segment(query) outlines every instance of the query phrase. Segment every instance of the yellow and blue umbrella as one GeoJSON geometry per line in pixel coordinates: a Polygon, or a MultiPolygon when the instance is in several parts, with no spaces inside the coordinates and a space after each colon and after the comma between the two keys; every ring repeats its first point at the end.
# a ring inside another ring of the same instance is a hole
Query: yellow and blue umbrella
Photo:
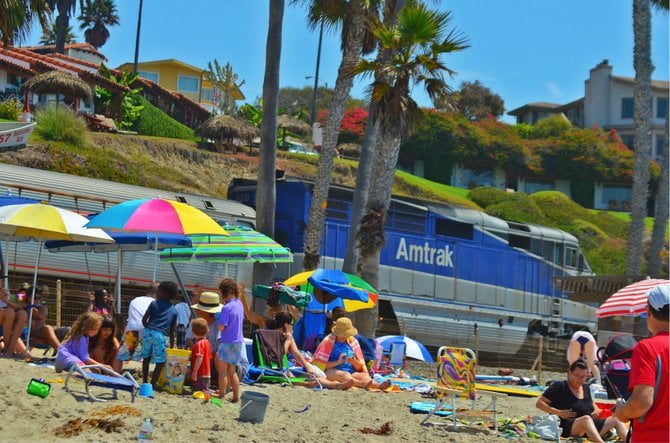
{"type": "Polygon", "coordinates": [[[178,248],[167,248],[160,253],[160,260],[168,262],[201,261],[216,262],[243,262],[282,263],[293,262],[292,252],[266,235],[247,227],[241,226],[225,226],[224,228],[229,236],[209,235],[190,235],[192,247],[178,248]]]}
{"type": "MultiPolygon", "coordinates": [[[[284,285],[291,287],[299,287],[307,292],[312,293],[314,288],[318,288],[333,296],[333,297],[342,299],[344,309],[349,312],[353,312],[359,310],[372,308],[378,303],[378,293],[376,289],[360,277],[337,270],[318,269],[313,271],[306,271],[293,275],[283,282],[284,285]]],[[[325,300],[328,303],[332,300],[325,300]]]]}

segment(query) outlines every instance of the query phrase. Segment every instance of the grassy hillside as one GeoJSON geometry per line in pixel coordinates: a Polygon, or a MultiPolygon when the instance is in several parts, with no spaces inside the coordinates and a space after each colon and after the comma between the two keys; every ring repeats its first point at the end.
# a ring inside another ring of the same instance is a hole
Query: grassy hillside
{"type": "MultiPolygon", "coordinates": [[[[0,161],[8,163],[180,192],[187,192],[225,197],[229,182],[236,177],[255,178],[258,170],[258,151],[245,149],[237,154],[225,154],[206,151],[197,148],[195,142],[154,137],[90,133],[86,147],[78,148],[62,143],[46,141],[33,134],[27,148],[13,152],[0,153],[0,161]]],[[[511,194],[490,188],[480,188],[474,191],[449,186],[397,171],[394,187],[394,194],[470,207],[510,220],[550,225],[566,230],[579,238],[588,260],[598,274],[622,274],[625,266],[625,238],[629,217],[625,214],[585,209],[558,192],[544,192],[529,196],[517,193],[511,194]]],[[[318,157],[278,151],[277,166],[291,176],[314,179],[318,157]]],[[[357,162],[336,158],[332,182],[351,187],[355,186],[357,162]]]]}

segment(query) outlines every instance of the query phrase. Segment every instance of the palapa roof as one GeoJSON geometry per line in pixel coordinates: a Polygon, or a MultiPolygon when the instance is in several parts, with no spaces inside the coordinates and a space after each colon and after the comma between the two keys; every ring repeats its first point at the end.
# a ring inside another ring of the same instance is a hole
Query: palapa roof
{"type": "Polygon", "coordinates": [[[282,128],[288,131],[298,135],[305,135],[310,134],[312,130],[311,126],[307,123],[303,121],[286,114],[277,117],[277,124],[278,128],[282,128]]]}
{"type": "Polygon", "coordinates": [[[261,130],[243,120],[234,117],[229,115],[222,114],[209,118],[196,129],[196,133],[201,136],[212,139],[219,140],[226,139],[230,140],[234,139],[251,140],[255,137],[260,136],[261,130]]]}
{"type": "Polygon", "coordinates": [[[53,70],[36,75],[25,82],[22,86],[22,90],[29,90],[35,93],[42,94],[62,94],[69,97],[84,99],[90,99],[92,95],[92,91],[91,86],[78,77],[66,72],[53,70]]]}

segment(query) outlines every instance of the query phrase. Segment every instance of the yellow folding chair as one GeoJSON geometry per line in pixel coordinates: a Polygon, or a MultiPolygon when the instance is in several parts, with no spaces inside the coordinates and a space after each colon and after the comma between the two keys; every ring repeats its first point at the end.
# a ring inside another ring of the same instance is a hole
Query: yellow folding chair
{"type": "Polygon", "coordinates": [[[442,421],[436,422],[430,421],[433,416],[438,417],[435,413],[443,409],[449,412],[447,418],[451,419],[455,431],[458,431],[458,421],[465,422],[471,426],[474,420],[493,418],[495,434],[498,430],[497,413],[497,398],[506,397],[506,394],[488,391],[481,394],[491,397],[491,403],[483,409],[476,409],[476,389],[475,382],[477,362],[476,355],[471,349],[463,348],[440,347],[437,354],[437,383],[435,391],[437,401],[434,408],[429,412],[427,417],[422,421],[422,425],[432,424],[441,425],[450,424],[442,421]],[[470,401],[470,408],[456,409],[456,397],[464,397],[470,401]]]}

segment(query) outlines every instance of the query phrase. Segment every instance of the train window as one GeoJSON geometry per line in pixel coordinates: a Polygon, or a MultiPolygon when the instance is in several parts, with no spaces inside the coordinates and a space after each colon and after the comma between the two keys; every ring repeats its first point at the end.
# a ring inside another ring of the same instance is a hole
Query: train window
{"type": "Polygon", "coordinates": [[[207,200],[203,200],[204,205],[206,209],[214,209],[214,206],[212,202],[207,200]]]}
{"type": "Polygon", "coordinates": [[[472,240],[474,236],[473,233],[474,232],[473,225],[448,219],[437,218],[435,225],[435,234],[438,235],[462,238],[472,240]]]}
{"type": "Polygon", "coordinates": [[[425,233],[426,217],[422,215],[415,214],[399,211],[389,211],[386,223],[387,227],[396,229],[402,231],[424,234],[425,233]]]}
{"type": "Polygon", "coordinates": [[[507,223],[510,229],[528,232],[530,232],[530,228],[527,225],[520,223],[508,221],[507,223]]]}
{"type": "Polygon", "coordinates": [[[573,248],[567,247],[565,249],[565,265],[566,267],[577,268],[578,266],[578,259],[579,255],[577,250],[573,248]]]}
{"type": "Polygon", "coordinates": [[[182,203],[187,203],[186,198],[182,196],[177,196],[179,195],[175,196],[177,201],[181,202],[182,203]]]}
{"type": "Polygon", "coordinates": [[[509,234],[509,246],[516,247],[527,250],[530,250],[530,237],[517,235],[513,234],[509,234]]]}
{"type": "Polygon", "coordinates": [[[553,262],[559,265],[562,265],[562,258],[563,254],[562,245],[558,245],[554,250],[554,257],[553,262]]]}
{"type": "Polygon", "coordinates": [[[330,218],[341,220],[349,220],[349,208],[347,203],[342,201],[334,200],[328,200],[326,212],[326,216],[330,218]]]}

